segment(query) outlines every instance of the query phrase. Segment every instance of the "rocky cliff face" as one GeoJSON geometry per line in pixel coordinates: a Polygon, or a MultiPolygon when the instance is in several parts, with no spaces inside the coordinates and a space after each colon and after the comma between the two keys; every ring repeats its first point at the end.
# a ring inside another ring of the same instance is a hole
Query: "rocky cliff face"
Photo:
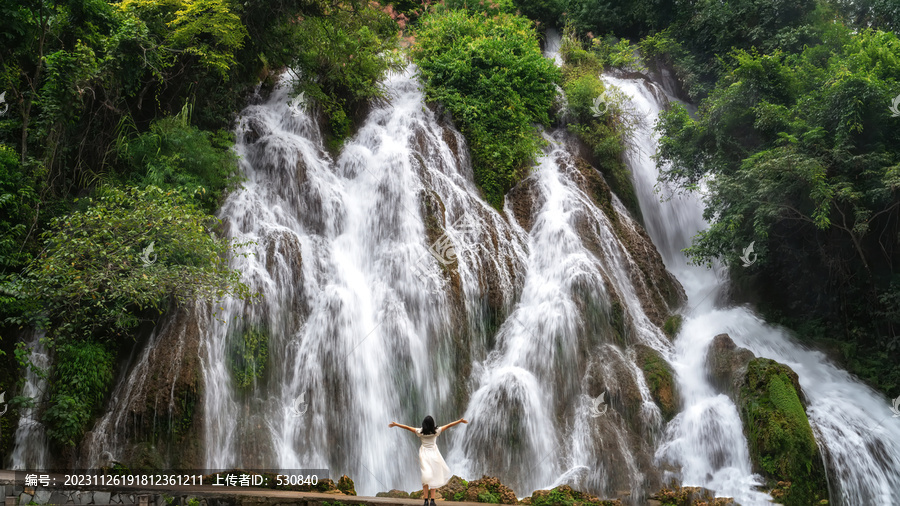
{"type": "Polygon", "coordinates": [[[112,465],[114,461],[133,469],[203,468],[204,460],[202,425],[203,410],[202,399],[203,382],[200,359],[199,338],[201,321],[195,308],[174,309],[160,321],[157,329],[142,343],[135,347],[125,365],[121,380],[111,396],[110,410],[101,417],[91,431],[87,432],[78,448],[77,467],[86,468],[112,465]]]}

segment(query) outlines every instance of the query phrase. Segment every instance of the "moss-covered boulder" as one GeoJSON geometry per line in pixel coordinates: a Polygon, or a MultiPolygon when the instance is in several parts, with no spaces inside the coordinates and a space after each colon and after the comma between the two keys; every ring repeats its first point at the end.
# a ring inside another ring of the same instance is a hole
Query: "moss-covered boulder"
{"type": "Polygon", "coordinates": [[[467,481],[458,476],[454,475],[447,484],[437,490],[445,500],[457,501],[462,501],[466,495],[469,484],[467,481]]]}
{"type": "Polygon", "coordinates": [[[797,375],[788,367],[773,360],[762,358],[755,358],[748,363],[746,374],[739,393],[738,405],[747,435],[753,465],[768,479],[770,486],[778,491],[776,500],[786,505],[811,505],[828,499],[826,476],[821,456],[801,399],[802,394],[797,375]]]}
{"type": "Polygon", "coordinates": [[[716,498],[713,491],[700,487],[684,487],[671,485],[650,496],[653,500],[657,501],[664,506],[727,506],[736,504],[733,498],[716,498]]]}
{"type": "Polygon", "coordinates": [[[393,489],[387,492],[378,492],[375,497],[398,498],[410,498],[410,494],[408,492],[396,489],[393,489]]]}
{"type": "Polygon", "coordinates": [[[635,345],[637,364],[642,369],[653,399],[660,408],[665,421],[669,421],[679,412],[680,400],[676,386],[673,369],[657,351],[645,345],[635,345]]]}
{"type": "Polygon", "coordinates": [[[355,489],[354,482],[346,475],[342,475],[337,484],[337,489],[341,491],[344,494],[353,496],[357,495],[355,489]]]}
{"type": "MultiPolygon", "coordinates": [[[[498,478],[485,476],[480,479],[469,482],[457,476],[453,476],[446,485],[437,489],[437,493],[446,500],[501,504],[518,504],[518,500],[511,489],[500,482],[498,478]]],[[[415,493],[410,493],[410,497],[414,497],[415,493]]]]}
{"type": "Polygon", "coordinates": [[[533,492],[532,496],[522,500],[521,504],[529,504],[533,506],[621,506],[622,502],[618,500],[604,500],[590,494],[578,491],[567,485],[563,485],[550,490],[538,490],[533,492]]]}

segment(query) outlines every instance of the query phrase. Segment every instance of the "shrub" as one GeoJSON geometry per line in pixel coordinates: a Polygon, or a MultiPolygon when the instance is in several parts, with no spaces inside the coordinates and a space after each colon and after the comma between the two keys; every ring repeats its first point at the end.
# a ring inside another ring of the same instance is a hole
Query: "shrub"
{"type": "MultiPolygon", "coordinates": [[[[570,25],[565,30],[560,52],[564,62],[562,72],[564,89],[568,104],[569,131],[576,135],[591,151],[594,163],[602,173],[612,189],[636,217],[641,216],[631,177],[623,161],[625,141],[635,120],[624,107],[624,97],[620,92],[605,85],[599,77],[606,62],[611,61],[610,54],[599,50],[607,46],[596,45],[590,50],[586,50],[570,25]]],[[[626,61],[623,56],[614,58],[618,62],[626,61]]]]}
{"type": "Polygon", "coordinates": [[[190,197],[175,191],[166,192],[158,188],[128,189],[106,187],[98,190],[98,198],[87,199],[84,209],[54,220],[50,228],[42,236],[46,248],[27,268],[22,278],[23,296],[35,301],[34,309],[20,317],[7,319],[7,323],[42,326],[51,338],[99,339],[117,337],[138,324],[143,311],[153,309],[160,313],[171,301],[210,300],[228,295],[249,299],[249,288],[240,281],[240,273],[229,268],[226,255],[242,246],[212,236],[209,227],[215,219],[201,212],[190,197]]]}
{"type": "Polygon", "coordinates": [[[501,14],[492,18],[459,10],[425,16],[417,32],[417,42],[412,54],[424,82],[428,100],[439,102],[449,111],[467,140],[471,149],[476,183],[482,190],[487,201],[499,209],[506,192],[522,178],[540,150],[542,141],[533,123],[549,124],[549,111],[556,93],[554,85],[559,81],[559,74],[553,63],[542,56],[531,21],[523,17],[501,14]]]}
{"type": "Polygon", "coordinates": [[[403,67],[398,49],[397,25],[386,12],[369,7],[348,10],[335,6],[330,10],[326,8],[322,16],[308,17],[294,25],[293,43],[298,50],[294,63],[298,71],[296,89],[318,103],[326,117],[326,132],[330,132],[329,147],[337,151],[345,138],[351,134],[354,119],[362,110],[362,106],[369,101],[384,96],[384,91],[380,83],[388,71],[398,71],[403,67]]]}
{"type": "Polygon", "coordinates": [[[153,185],[167,190],[182,188],[193,191],[202,188],[199,199],[206,211],[211,212],[218,208],[219,203],[225,192],[237,183],[239,172],[236,155],[231,148],[234,141],[232,133],[222,130],[211,132],[203,131],[189,124],[189,110],[186,106],[180,114],[153,122],[149,130],[130,140],[122,134],[117,142],[119,155],[131,166],[132,178],[141,186],[153,185]]]}
{"type": "Polygon", "coordinates": [[[106,345],[93,341],[72,340],[57,346],[53,369],[50,402],[44,417],[47,428],[47,434],[54,443],[64,446],[74,446],[81,435],[85,431],[94,412],[102,406],[102,402],[113,378],[114,355],[106,345]]]}

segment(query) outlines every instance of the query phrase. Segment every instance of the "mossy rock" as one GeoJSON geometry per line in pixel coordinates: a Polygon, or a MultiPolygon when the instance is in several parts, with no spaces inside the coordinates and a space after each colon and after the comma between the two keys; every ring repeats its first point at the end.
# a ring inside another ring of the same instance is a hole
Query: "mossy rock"
{"type": "MultiPolygon", "coordinates": [[[[513,490],[502,484],[498,478],[484,476],[480,479],[469,482],[457,476],[453,476],[447,484],[437,489],[437,493],[443,498],[450,501],[461,501],[500,504],[519,504],[513,490]]],[[[421,491],[410,493],[409,498],[421,498],[421,491]]]]}
{"type": "Polygon", "coordinates": [[[801,400],[801,392],[797,375],[788,367],[773,360],[762,358],[755,358],[748,363],[746,375],[740,391],[738,404],[747,435],[753,464],[769,481],[769,486],[779,490],[777,500],[786,505],[803,505],[816,504],[828,497],[825,471],[814,435],[801,400]],[[772,487],[779,482],[788,486],[772,487]]]}
{"type": "Polygon", "coordinates": [[[662,329],[665,335],[670,339],[674,339],[680,331],[683,323],[683,319],[682,315],[678,314],[673,314],[668,317],[665,321],[663,325],[662,329]]]}
{"type": "Polygon", "coordinates": [[[672,484],[668,487],[662,489],[656,493],[651,495],[650,498],[657,501],[666,506],[730,506],[736,504],[733,498],[716,498],[713,491],[700,487],[683,487],[672,484]]]}
{"type": "Polygon", "coordinates": [[[460,501],[464,500],[469,484],[467,481],[458,476],[453,475],[447,484],[439,488],[438,491],[444,499],[454,501],[460,501]]]}
{"type": "Polygon", "coordinates": [[[673,369],[657,351],[645,345],[636,345],[635,347],[638,364],[643,372],[652,396],[654,400],[660,408],[665,421],[670,421],[679,412],[680,400],[676,386],[673,369]]]}
{"type": "Polygon", "coordinates": [[[355,489],[354,482],[346,475],[342,475],[337,484],[337,489],[346,495],[350,495],[353,496],[357,495],[355,489]]]}
{"type": "Polygon", "coordinates": [[[398,498],[410,498],[410,494],[405,491],[400,490],[396,489],[393,489],[387,492],[378,492],[375,497],[398,498]]]}
{"type": "Polygon", "coordinates": [[[550,490],[535,490],[530,498],[523,499],[522,503],[534,506],[621,506],[622,503],[618,500],[603,500],[590,494],[578,491],[567,485],[563,485],[550,490]]]}

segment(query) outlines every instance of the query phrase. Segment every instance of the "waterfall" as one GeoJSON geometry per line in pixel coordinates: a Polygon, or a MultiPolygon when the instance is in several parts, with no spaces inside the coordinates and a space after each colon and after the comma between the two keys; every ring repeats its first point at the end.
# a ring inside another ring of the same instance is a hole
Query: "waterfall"
{"type": "Polygon", "coordinates": [[[240,119],[237,148],[247,180],[220,211],[230,238],[256,242],[250,255],[232,260],[247,282],[265,295],[260,305],[229,301],[203,331],[201,346],[205,384],[206,464],[211,468],[266,466],[285,469],[330,468],[352,476],[360,493],[419,486],[414,437],[387,427],[391,421],[417,426],[427,413],[445,424],[463,413],[466,373],[473,359],[487,355],[486,298],[489,283],[498,309],[509,305],[520,282],[516,277],[523,261],[524,235],[477,197],[461,134],[440,125],[434,113],[426,108],[412,68],[386,79],[389,100],[373,109],[365,123],[334,159],[325,149],[314,115],[303,107],[290,107],[290,81],[285,79],[265,102],[247,108],[240,119]],[[262,325],[268,335],[269,363],[264,377],[247,394],[235,390],[228,364],[228,346],[243,324],[262,325]],[[440,233],[451,242],[436,254],[428,249],[428,236],[440,233]],[[426,208],[434,209],[437,221],[422,218],[426,208]]]}
{"type": "Polygon", "coordinates": [[[259,305],[227,300],[202,329],[200,349],[205,386],[205,462],[208,467],[332,468],[353,476],[360,493],[419,488],[415,438],[386,427],[391,420],[416,426],[427,413],[443,424],[464,414],[472,423],[453,429],[442,441],[450,466],[462,476],[498,475],[521,495],[563,480],[612,494],[621,491],[643,498],[651,478],[652,439],[662,433],[661,417],[628,344],[637,342],[666,354],[672,347],[644,312],[633,284],[638,265],[617,237],[611,219],[634,234],[638,227],[614,197],[612,218],[598,209],[578,183],[586,177],[577,169],[563,134],[547,135],[548,147],[525,185],[533,190],[525,228],[508,202],[502,213],[490,207],[478,196],[462,136],[426,106],[412,67],[385,80],[389,100],[377,106],[336,158],[326,151],[314,114],[293,102],[287,78],[266,100],[245,109],[239,122],[237,148],[246,178],[243,188],[230,196],[220,211],[228,236],[239,241],[253,241],[250,254],[232,259],[248,284],[265,295],[259,305]],[[263,377],[248,390],[235,388],[228,351],[247,326],[261,326],[268,336],[269,363],[263,377]],[[597,419],[591,409],[598,393],[588,393],[599,380],[610,397],[609,416],[597,419]],[[614,301],[620,301],[623,336],[613,330],[614,301]]]}
{"type": "MultiPolygon", "coordinates": [[[[14,444],[10,459],[10,469],[45,469],[49,467],[50,459],[45,428],[38,418],[39,406],[20,409],[20,416],[14,438],[14,444]]],[[[47,385],[47,378],[30,367],[25,372],[25,381],[21,392],[21,396],[32,398],[36,404],[43,403],[47,385]]],[[[44,371],[48,370],[50,363],[50,358],[42,339],[45,335],[41,332],[34,331],[26,345],[30,350],[30,355],[29,359],[34,368],[44,371]]]]}
{"type": "MultiPolygon", "coordinates": [[[[826,460],[834,504],[887,504],[900,485],[900,452],[888,443],[900,439],[900,429],[884,398],[743,307],[721,307],[722,272],[689,265],[681,251],[705,224],[698,195],[676,195],[662,203],[657,193],[656,140],[651,127],[668,100],[663,91],[642,79],[602,78],[625,92],[642,122],[626,151],[645,225],[641,226],[578,153],[564,129],[543,132],[546,145],[534,168],[509,194],[501,211],[486,204],[475,185],[464,139],[439,109],[427,106],[413,66],[384,80],[386,92],[338,154],[330,153],[314,106],[294,99],[287,73],[267,97],[257,94],[238,117],[236,149],[245,179],[219,210],[224,235],[247,246],[230,261],[261,299],[251,302],[228,300],[175,310],[126,361],[106,412],[85,437],[84,468],[128,458],[140,444],[143,455],[157,450],[147,443],[148,434],[169,433],[185,417],[197,424],[194,444],[160,449],[162,466],[216,469],[330,469],[333,478],[349,474],[361,496],[392,489],[418,490],[417,438],[387,425],[392,421],[415,426],[429,413],[440,425],[464,416],[471,423],[453,428],[437,441],[453,472],[467,479],[496,475],[519,495],[563,484],[638,505],[672,473],[686,485],[701,485],[746,505],[767,504],[769,497],[758,490],[737,407],[707,382],[704,358],[713,336],[726,331],[738,345],[792,367],[809,401],[808,415],[826,460]],[[640,357],[649,353],[672,365],[681,395],[682,411],[667,424],[645,378],[640,357]],[[677,304],[657,293],[669,281],[677,298],[684,287],[684,325],[673,345],[660,331],[660,319],[677,304]],[[200,387],[196,411],[182,405],[180,391],[200,387]],[[657,262],[662,273],[649,284],[646,266],[657,262]],[[260,369],[246,369],[249,355],[259,358],[260,369]]],[[[46,437],[26,409],[16,434],[13,468],[47,465],[46,437]]],[[[42,379],[28,372],[25,396],[43,391],[42,379]]],[[[548,56],[559,62],[559,37],[549,31],[548,56]]],[[[47,360],[37,342],[32,360],[47,360]]]]}
{"type": "Polygon", "coordinates": [[[676,195],[663,202],[654,190],[659,172],[650,156],[656,152],[656,140],[652,128],[669,99],[655,84],[640,79],[625,79],[605,75],[603,79],[626,93],[642,121],[628,155],[647,229],[670,270],[684,286],[688,296],[682,329],[677,339],[673,361],[686,407],[667,428],[666,436],[657,453],[657,457],[681,465],[681,477],[685,485],[699,485],[716,490],[719,495],[732,496],[743,505],[769,504],[765,495],[754,491],[753,485],[759,481],[751,474],[748,453],[736,407],[726,396],[715,394],[705,375],[704,359],[712,338],[719,333],[728,333],[737,345],[748,349],[758,356],[773,359],[790,367],[798,374],[801,387],[808,401],[807,414],[825,459],[830,481],[832,504],[891,504],[900,488],[900,450],[892,442],[900,440],[900,425],[892,416],[890,401],[835,366],[822,353],[804,348],[782,329],[767,324],[746,307],[719,307],[715,302],[725,283],[714,270],[688,265],[682,250],[689,245],[692,237],[707,225],[702,219],[702,202],[698,194],[676,195]]]}

